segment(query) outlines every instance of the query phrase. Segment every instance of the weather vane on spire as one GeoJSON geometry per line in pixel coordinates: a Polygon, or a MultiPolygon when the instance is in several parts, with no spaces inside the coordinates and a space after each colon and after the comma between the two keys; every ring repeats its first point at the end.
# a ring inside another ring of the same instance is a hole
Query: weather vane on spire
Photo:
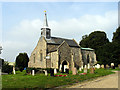
{"type": "Polygon", "coordinates": [[[46,9],[44,12],[46,13],[46,9]]]}
{"type": "Polygon", "coordinates": [[[48,27],[47,17],[46,10],[44,11],[45,13],[44,22],[43,27],[48,27]]]}

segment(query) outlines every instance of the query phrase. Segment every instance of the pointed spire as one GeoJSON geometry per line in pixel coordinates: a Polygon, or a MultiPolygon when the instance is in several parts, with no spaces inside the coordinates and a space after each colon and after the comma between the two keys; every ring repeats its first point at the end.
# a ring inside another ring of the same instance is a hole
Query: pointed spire
{"type": "Polygon", "coordinates": [[[43,28],[48,28],[47,16],[46,11],[43,12],[45,12],[44,21],[43,28]]]}

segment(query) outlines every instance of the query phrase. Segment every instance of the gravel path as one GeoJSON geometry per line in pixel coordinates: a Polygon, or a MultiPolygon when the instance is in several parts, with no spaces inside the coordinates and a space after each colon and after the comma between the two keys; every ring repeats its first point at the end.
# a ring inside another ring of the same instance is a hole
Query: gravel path
{"type": "MultiPolygon", "coordinates": [[[[71,86],[66,87],[69,88],[118,88],[118,72],[117,70],[115,74],[108,75],[103,77],[100,77],[96,79],[95,80],[82,82],[82,83],[71,86]]],[[[119,79],[120,81],[120,76],[119,79]]]]}

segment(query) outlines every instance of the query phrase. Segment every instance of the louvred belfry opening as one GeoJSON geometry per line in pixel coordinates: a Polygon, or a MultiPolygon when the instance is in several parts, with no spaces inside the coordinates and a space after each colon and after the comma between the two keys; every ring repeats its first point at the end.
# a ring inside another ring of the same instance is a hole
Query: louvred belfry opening
{"type": "Polygon", "coordinates": [[[45,12],[44,16],[44,20],[43,27],[41,29],[41,36],[45,37],[46,39],[50,39],[51,37],[51,30],[48,25],[47,16],[47,15],[46,11],[43,12],[45,12]]]}

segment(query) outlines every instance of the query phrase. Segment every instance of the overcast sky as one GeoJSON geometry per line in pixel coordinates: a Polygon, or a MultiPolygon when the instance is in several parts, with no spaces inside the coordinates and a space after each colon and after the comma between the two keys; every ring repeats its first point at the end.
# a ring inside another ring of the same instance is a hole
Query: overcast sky
{"type": "Polygon", "coordinates": [[[108,37],[110,41],[112,40],[113,32],[115,32],[118,25],[118,3],[116,2],[48,2],[25,2],[18,2],[5,2],[0,4],[0,9],[2,13],[2,47],[3,45],[2,58],[3,58],[8,61],[11,62],[15,61],[16,56],[20,53],[24,52],[28,53],[29,57],[31,53],[37,44],[38,40],[39,39],[41,30],[40,30],[43,25],[44,15],[44,10],[48,11],[47,12],[48,22],[49,26],[51,29],[52,36],[74,39],[73,38],[79,43],[83,35],[89,34],[92,32],[97,30],[106,32],[108,37]]]}

